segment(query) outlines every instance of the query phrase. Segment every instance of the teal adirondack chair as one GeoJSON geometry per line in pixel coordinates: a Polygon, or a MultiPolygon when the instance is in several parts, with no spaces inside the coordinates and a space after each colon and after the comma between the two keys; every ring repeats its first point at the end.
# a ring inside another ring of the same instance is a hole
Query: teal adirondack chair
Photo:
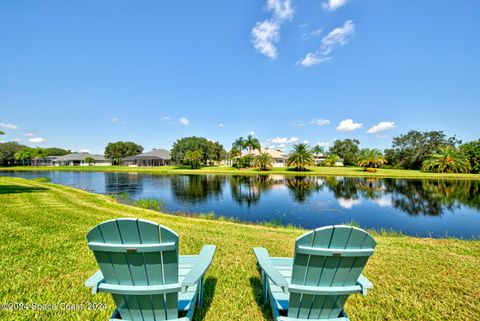
{"type": "Polygon", "coordinates": [[[367,289],[372,289],[373,285],[361,273],[369,258],[373,254],[376,243],[372,237],[364,230],[348,226],[337,225],[322,227],[304,234],[296,240],[294,258],[286,258],[270,257],[266,249],[262,248],[253,248],[256,256],[262,277],[263,296],[265,301],[270,300],[274,321],[326,320],[331,321],[349,321],[343,307],[349,295],[356,293],[367,294],[367,289]]]}
{"type": "Polygon", "coordinates": [[[111,320],[150,321],[161,321],[165,320],[186,321],[192,320],[195,305],[201,306],[203,302],[203,278],[213,258],[215,250],[215,245],[204,245],[199,255],[179,256],[179,238],[176,233],[165,227],[146,220],[125,218],[103,222],[96,226],[87,234],[88,246],[93,252],[98,263],[100,270],[87,280],[85,285],[92,288],[92,293],[103,292],[111,293],[116,304],[117,308],[112,316],[111,320]]]}

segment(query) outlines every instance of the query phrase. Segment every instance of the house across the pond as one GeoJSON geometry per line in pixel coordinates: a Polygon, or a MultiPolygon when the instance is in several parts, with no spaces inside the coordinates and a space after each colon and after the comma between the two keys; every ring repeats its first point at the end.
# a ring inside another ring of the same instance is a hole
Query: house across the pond
{"type": "Polygon", "coordinates": [[[253,150],[251,153],[253,156],[257,156],[261,153],[265,152],[269,154],[273,159],[273,167],[285,167],[288,158],[286,154],[282,151],[274,149],[265,148],[261,148],[261,152],[257,150],[253,150]]]}
{"type": "Polygon", "coordinates": [[[62,156],[56,157],[52,162],[53,166],[111,166],[111,161],[107,159],[102,155],[86,153],[73,153],[62,156]],[[89,158],[93,159],[93,162],[89,163],[85,161],[88,157],[89,158]]]}
{"type": "Polygon", "coordinates": [[[169,165],[171,161],[170,151],[163,149],[154,149],[152,151],[133,156],[127,157],[123,159],[124,165],[135,167],[136,166],[162,166],[169,165]]]}

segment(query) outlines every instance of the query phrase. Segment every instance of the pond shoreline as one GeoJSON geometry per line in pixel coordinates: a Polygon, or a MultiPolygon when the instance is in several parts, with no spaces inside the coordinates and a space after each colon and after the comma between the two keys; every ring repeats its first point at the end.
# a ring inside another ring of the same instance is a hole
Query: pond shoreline
{"type": "MultiPolygon", "coordinates": [[[[17,178],[0,177],[0,220],[6,233],[0,233],[3,257],[0,263],[0,289],[8,296],[0,295],[0,302],[98,302],[106,302],[107,310],[70,310],[36,311],[30,310],[0,311],[0,318],[11,320],[40,319],[73,320],[106,320],[113,312],[114,304],[110,296],[93,296],[84,286],[85,280],[98,269],[94,258],[87,245],[85,234],[95,225],[108,219],[127,217],[148,219],[169,227],[180,234],[180,254],[198,254],[203,244],[215,244],[218,251],[206,276],[205,300],[206,308],[197,309],[196,318],[207,321],[239,320],[269,320],[269,308],[260,302],[261,285],[252,248],[258,246],[266,247],[273,256],[289,257],[293,255],[295,239],[306,231],[302,229],[259,226],[167,215],[114,202],[111,197],[91,193],[66,186],[17,178]],[[18,271],[22,271],[22,277],[18,278],[18,271]],[[240,305],[242,313],[238,313],[240,305]]],[[[364,298],[353,297],[345,307],[352,320],[470,320],[472,316],[480,314],[477,295],[474,290],[478,286],[480,240],[434,239],[405,236],[385,235],[372,232],[378,246],[363,272],[376,287],[364,298]]]]}
{"type": "Polygon", "coordinates": [[[480,181],[476,180],[375,178],[355,177],[271,175],[249,175],[171,174],[157,175],[148,172],[66,171],[3,171],[0,175],[46,181],[109,196],[120,202],[179,216],[199,216],[210,219],[270,226],[293,226],[308,229],[320,226],[354,222],[363,228],[380,231],[394,231],[407,235],[422,237],[471,239],[480,237],[480,181]]]}
{"type": "Polygon", "coordinates": [[[67,171],[90,172],[117,172],[121,173],[128,172],[149,173],[161,175],[198,175],[203,175],[208,174],[217,175],[276,175],[301,176],[331,176],[354,177],[381,178],[418,179],[455,179],[480,180],[480,174],[442,173],[438,173],[426,172],[418,170],[390,169],[378,169],[377,173],[364,172],[362,168],[358,167],[314,167],[310,168],[306,171],[295,171],[290,168],[273,168],[267,171],[260,171],[256,169],[236,169],[229,166],[217,166],[205,167],[198,169],[191,169],[185,166],[138,167],[118,166],[15,166],[13,167],[0,167],[0,171],[67,171]]]}

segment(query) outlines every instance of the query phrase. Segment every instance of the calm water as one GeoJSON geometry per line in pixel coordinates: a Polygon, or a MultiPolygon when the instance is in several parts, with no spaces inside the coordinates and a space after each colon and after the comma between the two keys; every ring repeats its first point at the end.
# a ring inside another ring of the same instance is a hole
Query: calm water
{"type": "Polygon", "coordinates": [[[438,237],[453,236],[465,238],[480,237],[480,181],[464,180],[415,180],[330,177],[286,177],[281,175],[261,176],[183,175],[171,175],[167,176],[139,173],[122,173],[41,171],[43,172],[0,172],[0,175],[28,178],[45,177],[51,178],[52,182],[89,190],[93,192],[105,194],[120,193],[127,193],[133,198],[156,198],[164,202],[166,211],[173,212],[180,211],[192,213],[208,212],[252,222],[265,221],[280,221],[284,224],[292,224],[309,228],[355,221],[365,228],[381,228],[392,229],[413,235],[438,237]]]}

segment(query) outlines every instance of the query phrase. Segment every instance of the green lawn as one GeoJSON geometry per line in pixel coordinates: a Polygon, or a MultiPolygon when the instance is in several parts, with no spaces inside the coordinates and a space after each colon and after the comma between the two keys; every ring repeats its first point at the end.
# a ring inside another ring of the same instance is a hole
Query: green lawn
{"type": "Polygon", "coordinates": [[[17,167],[0,167],[0,171],[7,170],[25,171],[38,170],[80,171],[130,172],[148,172],[160,174],[240,174],[260,174],[264,175],[275,174],[294,175],[298,176],[309,175],[334,176],[351,176],[374,177],[407,178],[423,178],[480,179],[480,174],[458,174],[452,173],[444,174],[425,172],[418,170],[386,169],[380,169],[375,173],[365,173],[361,167],[312,167],[307,171],[301,173],[289,168],[273,168],[268,171],[259,171],[256,169],[236,169],[229,166],[211,166],[193,170],[186,166],[137,167],[117,166],[69,166],[47,167],[28,167],[19,166],[17,167]]]}
{"type": "MultiPolygon", "coordinates": [[[[107,310],[93,311],[7,311],[0,309],[0,320],[107,320],[114,308],[112,300],[105,294],[92,295],[82,284],[98,267],[86,244],[85,235],[90,228],[104,220],[121,217],[138,217],[152,220],[168,226],[180,234],[180,254],[197,254],[203,244],[217,244],[217,252],[206,278],[206,308],[197,310],[196,320],[215,321],[240,320],[271,320],[269,307],[260,303],[260,283],[252,248],[256,246],[264,246],[275,256],[292,256],[295,238],[305,231],[297,229],[276,228],[172,216],[116,203],[109,197],[90,193],[63,186],[0,176],[0,302],[52,303],[107,302],[107,310]]],[[[475,320],[480,314],[480,292],[478,284],[480,277],[480,242],[451,239],[435,239],[373,234],[379,245],[364,272],[376,287],[364,298],[359,295],[351,296],[345,309],[352,320],[475,320]]]]}

